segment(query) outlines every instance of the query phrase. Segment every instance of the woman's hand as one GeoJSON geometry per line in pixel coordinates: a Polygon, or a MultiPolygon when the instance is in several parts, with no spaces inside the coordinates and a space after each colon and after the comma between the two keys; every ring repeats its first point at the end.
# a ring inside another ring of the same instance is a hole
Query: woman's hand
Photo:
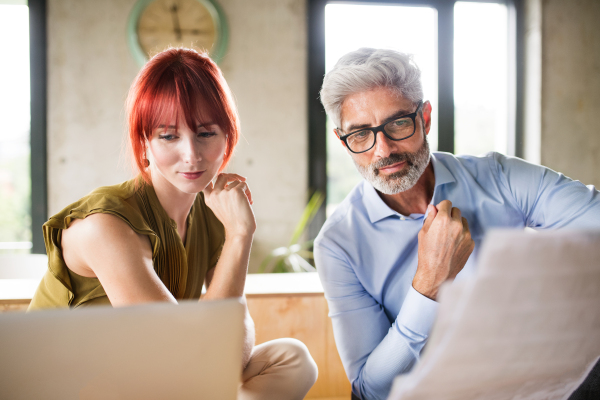
{"type": "Polygon", "coordinates": [[[218,175],[214,185],[211,181],[208,186],[204,189],[205,201],[223,225],[226,233],[226,237],[243,236],[245,237],[253,235],[256,229],[256,223],[252,208],[252,196],[249,188],[246,182],[246,178],[236,174],[222,173],[218,175]]]}

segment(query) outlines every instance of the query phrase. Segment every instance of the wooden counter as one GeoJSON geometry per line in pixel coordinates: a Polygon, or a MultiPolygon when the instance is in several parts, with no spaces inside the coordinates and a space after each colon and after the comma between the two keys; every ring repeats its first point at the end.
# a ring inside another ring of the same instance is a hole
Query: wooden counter
{"type": "MultiPolygon", "coordinates": [[[[305,399],[338,400],[349,400],[351,390],[335,345],[332,329],[331,321],[327,315],[328,311],[321,284],[316,273],[289,273],[287,274],[252,274],[248,276],[245,289],[249,309],[255,323],[257,344],[278,338],[287,337],[295,338],[306,344],[319,369],[319,378],[305,399]]],[[[46,268],[46,256],[11,257],[1,256],[0,261],[0,312],[15,311],[25,311],[46,268]]]]}

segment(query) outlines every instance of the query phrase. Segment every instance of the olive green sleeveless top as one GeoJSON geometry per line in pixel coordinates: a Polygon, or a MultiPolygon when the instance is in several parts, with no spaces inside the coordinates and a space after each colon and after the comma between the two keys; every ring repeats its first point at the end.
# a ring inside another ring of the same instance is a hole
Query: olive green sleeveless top
{"type": "Polygon", "coordinates": [[[137,233],[148,236],[152,249],[152,256],[154,268],[158,276],[176,299],[186,299],[199,298],[207,271],[215,266],[221,252],[225,237],[223,226],[204,201],[203,193],[198,194],[188,217],[188,225],[185,244],[180,239],[175,222],[170,218],[162,207],[151,185],[147,184],[139,177],[118,185],[98,188],[80,200],[68,206],[45,223],[43,229],[46,249],[48,256],[48,268],[27,310],[62,307],[78,307],[103,304],[110,305],[109,300],[99,280],[78,275],[69,270],[62,256],[61,243],[62,230],[67,228],[73,219],[82,219],[92,214],[99,213],[111,214],[123,220],[137,233]]]}

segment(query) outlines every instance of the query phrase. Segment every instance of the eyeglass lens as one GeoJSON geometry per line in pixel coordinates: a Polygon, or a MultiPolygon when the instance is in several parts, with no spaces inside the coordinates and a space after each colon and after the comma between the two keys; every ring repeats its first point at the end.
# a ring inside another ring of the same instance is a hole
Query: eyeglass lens
{"type": "MultiPolygon", "coordinates": [[[[390,122],[384,126],[385,133],[393,139],[396,140],[402,140],[414,134],[415,126],[413,119],[409,118],[401,118],[390,122]]],[[[361,131],[356,132],[347,138],[347,143],[350,149],[355,152],[362,152],[370,149],[375,144],[376,136],[372,130],[366,129],[361,131]]]]}

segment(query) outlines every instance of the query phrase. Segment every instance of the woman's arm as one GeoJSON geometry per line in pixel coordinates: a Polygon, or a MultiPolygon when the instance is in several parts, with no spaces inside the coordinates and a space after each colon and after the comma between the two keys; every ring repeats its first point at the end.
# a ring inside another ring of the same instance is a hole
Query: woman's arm
{"type": "Polygon", "coordinates": [[[74,220],[68,229],[62,231],[61,245],[64,259],[68,268],[76,274],[88,277],[98,277],[111,303],[115,307],[134,304],[165,301],[176,303],[175,299],[156,274],[153,266],[151,245],[148,238],[135,232],[128,224],[116,216],[98,213],[89,216],[82,220],[74,220]]]}
{"type": "MultiPolygon", "coordinates": [[[[221,257],[218,262],[216,267],[210,270],[207,274],[205,282],[207,291],[202,299],[221,299],[235,297],[240,297],[245,307],[244,330],[242,356],[243,368],[245,368],[250,358],[251,353],[255,343],[255,334],[254,323],[248,310],[242,286],[241,293],[232,289],[240,283],[239,275],[243,274],[245,283],[245,278],[246,270],[235,273],[235,268],[244,264],[241,258],[246,253],[244,250],[245,244],[236,240],[226,239],[223,248],[221,257]]],[[[248,258],[246,256],[245,265],[247,266],[248,262],[248,258]]]]}
{"type": "MultiPolygon", "coordinates": [[[[234,174],[220,174],[213,186],[212,182],[205,190],[205,202],[225,227],[225,241],[220,258],[215,268],[208,272],[206,279],[207,290],[203,299],[219,299],[237,297],[241,297],[245,304],[244,289],[246,276],[253,235],[256,229],[256,224],[251,206],[251,194],[244,177],[234,174]]],[[[245,330],[242,362],[244,368],[248,364],[255,339],[254,324],[246,306],[245,330]]]]}

